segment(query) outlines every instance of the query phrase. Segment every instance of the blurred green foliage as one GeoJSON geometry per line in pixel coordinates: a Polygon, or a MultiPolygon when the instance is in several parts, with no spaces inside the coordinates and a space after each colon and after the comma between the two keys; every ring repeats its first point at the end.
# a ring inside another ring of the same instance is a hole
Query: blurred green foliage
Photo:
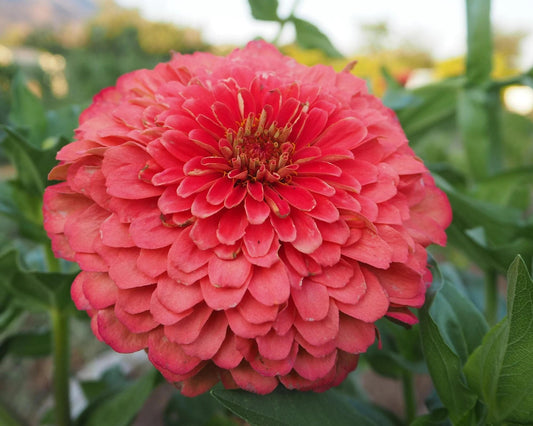
{"type": "MultiPolygon", "coordinates": [[[[432,170],[439,186],[448,194],[455,218],[448,231],[449,247],[433,251],[439,263],[432,261],[433,283],[424,306],[420,311],[420,324],[407,331],[385,321],[377,322],[383,350],[372,347],[362,358],[362,367],[404,382],[406,409],[405,424],[426,425],[469,425],[512,422],[524,424],[533,418],[531,396],[533,373],[527,354],[532,352],[533,284],[528,270],[533,260],[532,178],[533,174],[533,117],[509,112],[502,100],[505,89],[513,85],[533,85],[533,70],[511,73],[512,61],[499,68],[490,22],[490,0],[466,0],[468,24],[467,57],[435,67],[440,78],[418,88],[406,88],[403,73],[411,70],[398,52],[386,63],[375,61],[367,69],[366,77],[378,80],[384,103],[395,111],[414,149],[432,170]],[[436,391],[427,402],[429,414],[415,418],[412,383],[413,374],[430,374],[436,391]],[[497,286],[508,272],[507,308],[497,286]]],[[[55,163],[55,152],[70,140],[80,111],[100,89],[113,84],[118,76],[134,69],[148,68],[168,59],[170,49],[187,52],[209,48],[194,31],[144,20],[137,12],[120,9],[109,2],[110,8],[86,24],[78,36],[41,30],[32,31],[21,41],[36,56],[34,65],[17,66],[12,63],[0,67],[0,153],[9,166],[0,184],[0,359],[43,357],[54,351],[50,340],[56,332],[47,321],[28,331],[22,326],[30,311],[75,315],[68,291],[77,266],[55,259],[42,229],[41,204],[48,171],[55,163]]],[[[404,424],[395,415],[364,400],[359,388],[348,379],[349,384],[321,395],[278,391],[266,397],[218,388],[192,401],[174,393],[163,412],[166,425],[226,425],[238,423],[233,413],[251,424],[357,424],[404,424]]],[[[88,404],[75,423],[104,425],[130,424],[161,379],[153,370],[134,380],[112,369],[98,379],[80,383],[88,404]]],[[[283,48],[303,62],[326,62],[342,69],[346,63],[321,29],[297,17],[295,9],[286,18],[278,15],[278,0],[249,0],[251,13],[256,19],[275,22],[283,29],[286,24],[295,26],[296,42],[283,48]]],[[[0,405],[0,423],[18,424],[6,409],[0,405]]],[[[416,52],[416,64],[428,64],[428,57],[416,52]]],[[[374,38],[368,47],[375,52],[382,41],[374,38]]],[[[381,37],[386,29],[377,25],[375,35],[381,37]]],[[[56,422],[51,411],[42,422],[56,422]]]]}

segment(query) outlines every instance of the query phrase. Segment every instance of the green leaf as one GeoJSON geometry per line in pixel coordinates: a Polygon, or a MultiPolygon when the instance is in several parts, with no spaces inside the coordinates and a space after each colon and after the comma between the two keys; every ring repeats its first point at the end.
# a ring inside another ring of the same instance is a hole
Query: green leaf
{"type": "Polygon", "coordinates": [[[0,279],[0,335],[2,335],[14,322],[22,313],[22,309],[13,301],[13,297],[10,292],[9,292],[5,283],[5,276],[0,279]]]}
{"type": "Polygon", "coordinates": [[[0,255],[0,273],[4,275],[4,279],[0,283],[12,294],[15,303],[27,310],[40,311],[46,311],[53,307],[62,310],[72,306],[70,296],[70,285],[77,274],[73,273],[64,274],[62,273],[55,273],[35,272],[23,270],[20,265],[16,250],[10,250],[0,255]]]}
{"type": "Polygon", "coordinates": [[[489,154],[490,144],[488,131],[489,129],[489,118],[486,111],[488,100],[487,95],[485,91],[477,88],[467,89],[461,92],[458,100],[457,113],[458,124],[463,145],[466,151],[471,173],[476,178],[486,178],[489,174],[489,154]]]}
{"type": "Polygon", "coordinates": [[[79,426],[127,426],[134,419],[146,400],[150,395],[157,382],[158,374],[157,370],[153,369],[137,380],[131,385],[121,392],[105,400],[100,404],[95,406],[85,414],[83,420],[79,422],[79,426]]]}
{"type": "Polygon", "coordinates": [[[34,147],[25,139],[10,128],[5,128],[6,136],[0,142],[3,150],[16,170],[17,178],[21,185],[21,188],[34,195],[41,195],[44,190],[45,185],[45,181],[41,176],[39,171],[37,159],[38,159],[41,151],[34,147]]]}
{"type": "Polygon", "coordinates": [[[465,297],[449,282],[445,281],[440,291],[436,294],[430,309],[430,315],[440,331],[442,337],[447,344],[459,357],[463,365],[470,355],[481,343],[484,336],[488,330],[488,326],[484,317],[481,313],[469,299],[465,297]]]}
{"type": "Polygon", "coordinates": [[[528,259],[533,258],[533,225],[524,221],[522,214],[519,210],[478,200],[461,192],[438,175],[433,175],[439,187],[445,191],[452,206],[454,213],[453,223],[447,230],[450,242],[465,253],[481,267],[491,269],[496,268],[503,273],[512,261],[517,253],[521,253],[528,259]]]}
{"type": "MultiPolygon", "coordinates": [[[[529,192],[533,179],[533,166],[526,166],[518,168],[507,170],[492,176],[477,183],[474,194],[476,198],[502,206],[510,206],[516,193],[524,189],[529,192]]],[[[527,196],[522,197],[523,203],[522,208],[526,209],[529,205],[531,197],[527,196]]]]}
{"type": "Polygon", "coordinates": [[[119,365],[112,365],[109,369],[105,370],[99,379],[93,380],[85,380],[80,382],[81,388],[85,397],[89,403],[88,407],[83,412],[78,419],[78,423],[83,423],[94,407],[98,405],[104,400],[106,400],[127,388],[132,382],[132,380],[128,378],[119,365]]]}
{"type": "Polygon", "coordinates": [[[52,338],[49,331],[33,331],[13,335],[5,339],[0,345],[0,360],[7,355],[18,357],[40,357],[50,355],[52,348],[52,338]]]}
{"type": "Polygon", "coordinates": [[[202,426],[207,424],[215,417],[223,414],[223,410],[221,406],[210,394],[206,393],[193,398],[186,397],[178,393],[173,393],[164,411],[164,418],[165,426],[202,426]]]}
{"type": "MultiPolygon", "coordinates": [[[[470,424],[477,399],[476,395],[467,385],[462,372],[462,363],[458,354],[447,344],[435,322],[430,311],[431,305],[438,296],[441,289],[430,289],[424,305],[419,311],[420,327],[420,332],[422,347],[430,374],[441,401],[448,410],[450,418],[454,424],[470,424]]],[[[441,276],[437,268],[437,287],[444,284],[440,282],[441,276]]]]}
{"type": "Polygon", "coordinates": [[[418,324],[408,329],[399,326],[386,319],[377,322],[382,348],[378,348],[377,345],[372,345],[362,356],[378,374],[388,377],[397,378],[403,377],[406,372],[421,374],[427,373],[427,368],[420,349],[419,336],[419,328],[418,324]]]}
{"type": "Polygon", "coordinates": [[[438,408],[432,411],[428,414],[418,417],[409,425],[411,426],[446,426],[450,425],[448,418],[448,413],[447,409],[443,408],[438,408]]]}
{"type": "Polygon", "coordinates": [[[259,20],[270,21],[281,21],[277,14],[278,4],[278,0],[248,0],[251,10],[252,15],[255,19],[259,20]]]}
{"type": "MultiPolygon", "coordinates": [[[[9,225],[9,232],[14,238],[19,236],[36,242],[48,244],[49,240],[42,226],[42,196],[29,193],[20,187],[19,183],[15,181],[4,181],[0,183],[0,214],[11,221],[9,225]]],[[[11,241],[6,240],[5,245],[10,244],[11,241]]],[[[0,249],[4,248],[0,245],[0,249]]]]}
{"type": "Polygon", "coordinates": [[[312,426],[325,426],[350,425],[354,424],[362,426],[371,425],[387,425],[393,424],[384,417],[380,417],[379,422],[375,419],[362,413],[361,407],[357,408],[350,398],[334,390],[321,393],[290,391],[279,388],[271,394],[262,396],[239,390],[214,389],[210,392],[216,399],[232,412],[241,417],[252,425],[265,426],[301,425],[312,426]]]}
{"type": "Polygon", "coordinates": [[[343,56],[333,45],[326,35],[319,30],[316,26],[304,20],[292,16],[288,19],[294,24],[296,33],[296,41],[299,46],[304,49],[318,49],[322,51],[331,58],[340,58],[343,56]]]}
{"type": "Polygon", "coordinates": [[[45,110],[40,99],[29,90],[25,80],[21,73],[18,73],[11,83],[11,108],[9,116],[9,121],[17,127],[25,128],[28,132],[29,136],[29,140],[34,147],[39,147],[46,136],[47,126],[47,122],[45,110]]]}
{"type": "Polygon", "coordinates": [[[398,82],[390,73],[386,67],[382,67],[381,73],[385,80],[387,86],[386,91],[382,98],[383,103],[388,107],[394,110],[399,110],[420,104],[422,100],[416,96],[410,91],[406,89],[401,85],[398,82]]]}
{"type": "Polygon", "coordinates": [[[487,82],[489,80],[492,67],[492,42],[490,12],[491,6],[491,0],[466,0],[467,24],[467,46],[466,69],[466,74],[468,82],[478,84],[487,82]]]}
{"type": "Polygon", "coordinates": [[[457,79],[444,81],[426,86],[420,88],[409,92],[414,97],[403,105],[396,105],[396,112],[404,130],[409,139],[419,137],[423,134],[431,130],[437,125],[448,120],[453,117],[456,111],[457,98],[461,81],[457,79]]]}
{"type": "Polygon", "coordinates": [[[491,330],[483,340],[483,344],[471,355],[464,369],[468,382],[480,396],[488,409],[488,423],[510,422],[523,423],[529,423],[533,417],[533,364],[530,357],[533,352],[533,282],[522,259],[519,255],[509,268],[508,275],[507,316],[495,326],[491,330]]]}

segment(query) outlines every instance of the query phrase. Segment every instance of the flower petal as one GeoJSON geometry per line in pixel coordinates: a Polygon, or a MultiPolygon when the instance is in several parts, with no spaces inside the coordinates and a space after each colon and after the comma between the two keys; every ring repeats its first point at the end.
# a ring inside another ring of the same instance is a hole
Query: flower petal
{"type": "Polygon", "coordinates": [[[268,268],[254,267],[252,276],[248,288],[252,296],[258,301],[267,306],[278,305],[285,302],[288,298],[290,294],[290,283],[286,267],[282,260],[268,268]]]}
{"type": "Polygon", "coordinates": [[[257,201],[248,195],[245,199],[244,205],[248,221],[252,224],[261,224],[269,217],[270,213],[270,207],[263,201],[257,201]]]}
{"type": "Polygon", "coordinates": [[[157,330],[159,331],[150,333],[148,340],[148,356],[150,361],[167,369],[176,374],[187,374],[199,365],[201,361],[199,358],[189,356],[182,350],[181,345],[171,342],[164,334],[162,330],[157,330]]]}
{"type": "Polygon", "coordinates": [[[175,324],[164,326],[164,334],[172,342],[180,344],[186,344],[194,342],[197,339],[212,313],[212,310],[204,304],[200,304],[192,313],[175,324]]]}
{"type": "Polygon", "coordinates": [[[323,357],[315,357],[300,349],[296,358],[294,365],[294,370],[302,377],[308,380],[314,381],[324,377],[333,369],[334,369],[337,356],[336,350],[333,352],[323,357]]]}
{"type": "MultiPolygon", "coordinates": [[[[377,320],[385,315],[389,308],[389,299],[386,292],[374,274],[365,268],[361,268],[366,286],[366,291],[363,296],[361,296],[359,300],[355,300],[350,303],[345,303],[338,300],[337,305],[342,312],[352,317],[369,323],[377,320]]],[[[354,290],[358,293],[360,291],[354,290]]]]}
{"type": "Polygon", "coordinates": [[[96,321],[98,334],[103,341],[110,346],[117,352],[122,353],[129,353],[138,351],[147,347],[149,333],[138,333],[138,334],[130,332],[123,324],[119,322],[114,313],[113,308],[108,308],[104,310],[99,310],[96,316],[96,321]]]}
{"type": "Polygon", "coordinates": [[[196,245],[192,241],[189,235],[189,230],[185,229],[178,235],[171,247],[168,254],[168,258],[169,270],[175,268],[187,273],[193,272],[206,264],[213,255],[210,251],[199,250],[196,245]]]}
{"type": "Polygon", "coordinates": [[[300,335],[308,342],[312,345],[317,346],[325,344],[332,341],[336,338],[339,328],[339,312],[334,302],[330,302],[329,310],[326,317],[319,321],[307,321],[298,316],[297,315],[294,324],[300,335]]]}
{"type": "Polygon", "coordinates": [[[234,259],[230,260],[221,259],[215,256],[212,257],[209,262],[208,267],[209,278],[212,285],[224,288],[241,288],[249,278],[252,270],[252,266],[245,257],[242,255],[234,259]]]}
{"type": "Polygon", "coordinates": [[[342,252],[343,255],[355,260],[362,262],[380,269],[384,269],[388,268],[392,261],[393,249],[376,233],[368,229],[364,229],[358,241],[347,247],[343,247],[342,252]]]}
{"type": "Polygon", "coordinates": [[[202,299],[202,294],[199,285],[184,285],[167,276],[163,276],[158,280],[156,292],[158,298],[165,307],[176,313],[184,312],[198,304],[202,299]]]}
{"type": "Polygon", "coordinates": [[[341,314],[339,320],[340,324],[339,331],[336,341],[338,348],[349,353],[356,354],[365,352],[368,348],[376,339],[376,328],[374,324],[364,322],[346,315],[341,314]]]}
{"type": "Polygon", "coordinates": [[[322,243],[322,236],[316,224],[315,220],[305,213],[294,210],[291,215],[296,229],[296,239],[291,244],[298,250],[303,253],[311,253],[317,249],[322,243]]]}
{"type": "Polygon", "coordinates": [[[130,226],[130,235],[136,246],[145,249],[157,249],[169,246],[174,242],[179,232],[176,228],[168,227],[162,220],[160,211],[153,211],[134,219],[130,226]]]}
{"type": "Polygon", "coordinates": [[[301,287],[296,289],[294,288],[291,289],[291,298],[295,305],[300,316],[306,321],[319,321],[325,318],[328,314],[330,301],[327,289],[326,287],[322,285],[309,280],[310,279],[304,279],[301,287]]]}
{"type": "Polygon", "coordinates": [[[312,194],[308,191],[302,187],[294,185],[285,185],[281,184],[276,186],[275,189],[278,194],[290,204],[300,210],[309,211],[313,209],[316,205],[316,201],[312,194]]]}
{"type": "Polygon", "coordinates": [[[252,257],[260,257],[265,255],[269,252],[275,233],[270,223],[264,223],[261,225],[249,225],[246,229],[243,239],[245,245],[248,253],[252,257]]]}
{"type": "Polygon", "coordinates": [[[116,303],[117,299],[118,291],[116,284],[112,281],[107,273],[81,271],[74,281],[81,283],[83,293],[90,304],[92,309],[104,309],[116,303]]]}
{"type": "Polygon", "coordinates": [[[273,330],[263,336],[260,336],[256,338],[259,353],[264,357],[273,360],[280,360],[286,358],[289,354],[293,346],[295,333],[293,328],[283,335],[279,335],[273,330]]]}
{"type": "Polygon", "coordinates": [[[217,232],[217,236],[220,242],[224,244],[231,245],[241,238],[242,238],[248,225],[246,214],[243,208],[237,208],[225,211],[222,216],[218,225],[217,232]]]}
{"type": "Polygon", "coordinates": [[[223,313],[213,313],[202,329],[197,339],[191,343],[182,345],[182,348],[185,353],[190,356],[197,357],[203,360],[209,360],[215,355],[221,346],[226,336],[226,330],[228,326],[227,321],[223,313]]]}
{"type": "Polygon", "coordinates": [[[241,301],[247,289],[246,283],[239,288],[223,287],[217,287],[212,284],[208,278],[200,279],[200,284],[203,298],[206,304],[211,308],[215,310],[224,310],[236,307],[241,301]]]}
{"type": "Polygon", "coordinates": [[[224,341],[220,347],[217,353],[212,357],[213,362],[219,367],[225,369],[229,369],[237,367],[240,363],[243,358],[242,353],[237,349],[236,340],[237,339],[235,335],[231,333],[227,333],[224,341]]]}
{"type": "Polygon", "coordinates": [[[277,386],[279,382],[275,377],[266,377],[261,375],[251,368],[248,364],[243,362],[237,367],[230,370],[231,375],[240,388],[252,392],[263,395],[272,392],[277,386]]]}

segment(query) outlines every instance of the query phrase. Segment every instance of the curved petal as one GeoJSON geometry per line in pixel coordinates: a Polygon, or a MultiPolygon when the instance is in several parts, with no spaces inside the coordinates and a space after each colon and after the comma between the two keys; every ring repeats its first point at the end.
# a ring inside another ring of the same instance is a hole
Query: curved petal
{"type": "Polygon", "coordinates": [[[157,332],[151,332],[148,341],[148,356],[151,362],[157,365],[160,365],[176,374],[186,374],[190,372],[200,364],[201,360],[196,357],[192,357],[188,355],[181,349],[181,345],[171,342],[164,334],[162,330],[157,330],[157,332]]]}
{"type": "Polygon", "coordinates": [[[150,333],[132,333],[117,319],[112,308],[108,308],[97,312],[96,319],[98,334],[103,341],[113,348],[116,352],[123,353],[131,353],[146,348],[148,345],[148,337],[150,333]]]}
{"type": "Polygon", "coordinates": [[[279,382],[275,377],[265,377],[255,371],[246,363],[242,362],[238,367],[230,370],[231,375],[240,388],[252,392],[259,394],[267,394],[273,391],[277,386],[279,382]]]}
{"type": "Polygon", "coordinates": [[[198,337],[213,311],[205,305],[201,304],[189,315],[175,324],[164,326],[164,334],[172,342],[180,344],[186,344],[194,342],[198,337]]]}
{"type": "Polygon", "coordinates": [[[252,271],[252,266],[245,257],[242,255],[230,260],[221,259],[215,256],[211,258],[208,264],[208,273],[211,284],[217,287],[241,288],[248,279],[252,271]]]}
{"type": "Polygon", "coordinates": [[[240,288],[222,287],[217,287],[212,284],[208,278],[204,278],[200,280],[200,285],[204,301],[209,307],[215,310],[224,310],[236,307],[241,301],[247,290],[247,286],[245,282],[240,288]]]}
{"type": "Polygon", "coordinates": [[[287,271],[284,263],[280,260],[269,268],[254,267],[253,274],[248,287],[250,292],[255,299],[265,305],[269,306],[282,304],[288,299],[290,292],[290,283],[287,271]]]}
{"type": "Polygon", "coordinates": [[[308,279],[304,279],[301,287],[296,289],[294,288],[291,289],[291,298],[301,318],[306,321],[319,321],[323,319],[327,316],[330,306],[330,300],[327,288],[321,284],[316,283],[308,279]]]}

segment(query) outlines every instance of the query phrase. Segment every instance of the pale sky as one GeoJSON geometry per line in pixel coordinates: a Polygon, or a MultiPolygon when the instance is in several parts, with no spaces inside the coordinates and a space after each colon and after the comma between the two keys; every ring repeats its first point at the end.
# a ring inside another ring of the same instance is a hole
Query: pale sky
{"type": "MultiPolygon", "coordinates": [[[[393,35],[417,41],[423,46],[430,49],[438,60],[464,54],[465,44],[465,0],[299,0],[295,15],[316,24],[332,41],[337,48],[345,54],[355,53],[361,39],[360,25],[366,23],[387,22],[393,35]]],[[[278,29],[278,25],[252,20],[247,0],[116,0],[121,6],[138,8],[145,17],[152,20],[169,21],[181,25],[195,28],[201,31],[205,40],[214,44],[232,44],[241,45],[258,36],[272,41],[278,29]]],[[[530,33],[523,45],[521,65],[525,68],[533,65],[533,0],[492,0],[492,15],[494,27],[507,31],[523,30],[530,33]]],[[[295,0],[279,0],[281,17],[287,16],[295,0]]],[[[293,34],[287,27],[284,32],[284,40],[293,40],[293,34]]]]}

